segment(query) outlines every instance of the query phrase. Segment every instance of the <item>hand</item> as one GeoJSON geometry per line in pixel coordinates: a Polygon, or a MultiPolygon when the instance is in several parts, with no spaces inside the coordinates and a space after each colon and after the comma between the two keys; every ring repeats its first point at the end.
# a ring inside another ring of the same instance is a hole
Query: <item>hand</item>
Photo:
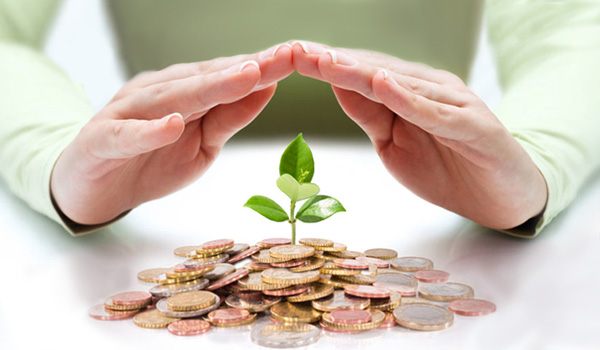
{"type": "Polygon", "coordinates": [[[293,72],[291,48],[287,43],[256,54],[214,59],[210,61],[175,65],[159,71],[140,74],[127,83],[112,100],[87,123],[58,159],[51,178],[51,191],[58,206],[67,217],[76,223],[88,225],[104,223],[144,202],[164,196],[185,186],[200,176],[212,163],[227,140],[256,117],[273,95],[278,82],[293,72]]]}
{"type": "Polygon", "coordinates": [[[294,67],[301,74],[330,83],[343,110],[366,132],[387,169],[401,183],[422,198],[491,228],[506,229],[515,227],[542,212],[547,200],[545,180],[523,148],[480,99],[467,88],[460,78],[448,72],[409,62],[377,52],[336,48],[332,49],[321,44],[306,42],[292,42],[294,67]]]}

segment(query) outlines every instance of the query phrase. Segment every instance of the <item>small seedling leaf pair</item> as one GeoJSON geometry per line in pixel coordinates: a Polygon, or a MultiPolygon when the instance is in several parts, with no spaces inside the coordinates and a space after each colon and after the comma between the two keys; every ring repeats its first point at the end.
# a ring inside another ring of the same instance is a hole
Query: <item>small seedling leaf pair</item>
{"type": "Polygon", "coordinates": [[[268,197],[262,196],[253,196],[246,202],[245,206],[250,208],[272,221],[281,222],[286,221],[290,222],[292,229],[292,244],[295,244],[295,227],[296,219],[308,223],[318,222],[326,219],[336,213],[345,211],[345,209],[337,199],[324,195],[318,195],[321,189],[315,184],[310,182],[314,174],[314,162],[311,150],[300,133],[288,146],[282,155],[279,168],[280,176],[276,182],[279,189],[291,199],[289,216],[282,207],[268,197]],[[301,207],[296,214],[295,209],[296,202],[307,200],[301,207]]]}

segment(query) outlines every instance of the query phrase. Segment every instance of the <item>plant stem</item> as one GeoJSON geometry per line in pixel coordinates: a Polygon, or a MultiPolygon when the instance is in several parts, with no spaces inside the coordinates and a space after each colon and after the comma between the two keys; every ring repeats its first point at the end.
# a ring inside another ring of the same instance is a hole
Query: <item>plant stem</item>
{"type": "Polygon", "coordinates": [[[292,231],[291,244],[294,245],[296,240],[296,228],[295,209],[295,201],[291,201],[290,210],[290,218],[289,223],[290,221],[292,231]]]}

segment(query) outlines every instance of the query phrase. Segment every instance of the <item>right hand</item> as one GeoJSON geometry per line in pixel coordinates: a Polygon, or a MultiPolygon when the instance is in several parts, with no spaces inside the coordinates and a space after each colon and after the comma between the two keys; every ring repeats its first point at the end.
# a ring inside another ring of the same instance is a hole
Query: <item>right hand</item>
{"type": "Polygon", "coordinates": [[[288,76],[293,71],[291,47],[284,43],[256,54],[221,58],[209,61],[175,65],[160,71],[142,73],[127,83],[108,104],[88,122],[59,158],[52,173],[51,192],[60,210],[72,221],[86,225],[102,224],[143,203],[169,194],[187,185],[204,173],[214,160],[227,140],[253,120],[264,108],[273,95],[278,81],[288,76]]]}

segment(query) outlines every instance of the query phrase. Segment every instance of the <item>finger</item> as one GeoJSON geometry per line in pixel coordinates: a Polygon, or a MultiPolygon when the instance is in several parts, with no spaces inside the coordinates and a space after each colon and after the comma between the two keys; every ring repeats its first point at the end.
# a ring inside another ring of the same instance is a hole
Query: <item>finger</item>
{"type": "Polygon", "coordinates": [[[126,120],[112,120],[104,121],[101,127],[90,136],[89,145],[89,152],[94,156],[101,159],[126,159],[161,148],[177,141],[181,135],[185,127],[182,116],[178,113],[174,113],[159,119],[149,121],[132,119],[126,120]]]}
{"type": "Polygon", "coordinates": [[[263,74],[258,86],[267,86],[286,77],[293,72],[292,59],[292,49],[290,43],[283,43],[271,47],[263,51],[252,54],[248,54],[217,58],[208,61],[176,64],[159,71],[145,72],[139,74],[128,83],[128,90],[141,88],[173,80],[183,79],[197,75],[216,72],[224,70],[247,61],[257,61],[263,74]]]}
{"type": "Polygon", "coordinates": [[[293,64],[294,68],[299,74],[319,80],[324,80],[318,68],[318,61],[320,56],[330,47],[321,44],[305,41],[291,41],[293,52],[293,64]]]}
{"type": "Polygon", "coordinates": [[[131,95],[113,103],[108,108],[114,108],[114,113],[124,119],[132,115],[140,116],[140,118],[151,119],[158,118],[173,111],[179,111],[186,120],[191,115],[208,110],[219,104],[234,102],[250,94],[259,82],[261,74],[258,64],[254,61],[248,61],[221,71],[152,85],[138,91],[131,95]]]}
{"type": "Polygon", "coordinates": [[[393,112],[385,106],[379,103],[374,102],[368,99],[356,92],[342,89],[334,86],[333,91],[340,105],[346,114],[362,128],[375,145],[388,142],[392,137],[392,126],[395,116],[393,112]]]}
{"type": "Polygon", "coordinates": [[[274,85],[263,90],[255,92],[235,103],[219,105],[203,117],[202,124],[202,149],[211,152],[217,153],[232,136],[255,119],[264,108],[272,97],[277,87],[274,85]]]}
{"type": "Polygon", "coordinates": [[[471,124],[467,123],[464,117],[464,113],[462,109],[458,107],[429,100],[419,95],[412,93],[396,83],[394,79],[390,79],[385,70],[381,70],[373,79],[373,90],[378,99],[390,109],[405,120],[436,136],[445,137],[451,139],[460,139],[472,135],[471,124]]]}

